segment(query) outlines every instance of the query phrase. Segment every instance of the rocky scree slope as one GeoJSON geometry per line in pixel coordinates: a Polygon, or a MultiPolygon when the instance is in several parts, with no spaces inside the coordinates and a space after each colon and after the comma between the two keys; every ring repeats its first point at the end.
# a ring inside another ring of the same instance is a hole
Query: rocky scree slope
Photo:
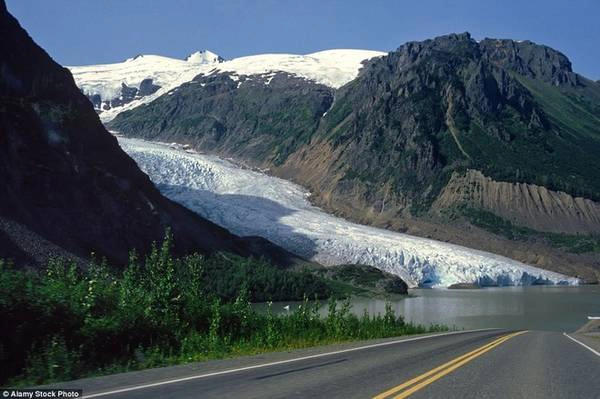
{"type": "Polygon", "coordinates": [[[56,255],[72,256],[76,260],[89,257],[92,252],[118,262],[125,262],[131,248],[145,253],[152,241],[161,239],[167,227],[172,228],[178,252],[227,250],[243,254],[264,254],[282,263],[297,259],[263,239],[241,239],[161,195],[148,178],[120,148],[115,138],[104,129],[88,99],[77,88],[70,73],[52,60],[27,34],[10,14],[3,0],[0,4],[0,151],[0,258],[11,258],[18,264],[37,265],[56,255]]]}

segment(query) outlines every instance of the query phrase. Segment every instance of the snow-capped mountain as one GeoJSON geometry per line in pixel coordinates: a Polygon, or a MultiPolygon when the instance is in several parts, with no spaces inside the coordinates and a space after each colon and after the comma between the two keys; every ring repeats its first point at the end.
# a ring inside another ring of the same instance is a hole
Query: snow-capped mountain
{"type": "Polygon", "coordinates": [[[212,68],[223,60],[220,56],[207,50],[192,53],[184,60],[154,55],[139,55],[128,59],[121,63],[81,66],[68,66],[78,87],[87,95],[104,122],[110,120],[120,112],[149,102],[172,89],[192,79],[201,72],[202,66],[212,68]]]}
{"type": "Polygon", "coordinates": [[[508,258],[451,244],[356,224],[328,214],[311,204],[308,199],[310,193],[296,184],[239,166],[214,156],[199,154],[175,144],[168,145],[140,140],[119,138],[120,145],[150,177],[164,195],[240,236],[261,236],[300,256],[314,260],[325,265],[352,263],[371,265],[399,276],[412,286],[422,285],[444,287],[457,283],[477,283],[484,285],[577,284],[577,279],[527,265],[508,258]]]}
{"type": "Polygon", "coordinates": [[[217,65],[214,71],[202,71],[207,75],[215,73],[228,72],[232,75],[261,75],[279,72],[284,72],[316,82],[336,89],[354,79],[358,74],[364,60],[385,55],[386,54],[378,51],[345,49],[336,49],[317,52],[305,55],[281,54],[264,54],[237,58],[217,65]]]}
{"type": "Polygon", "coordinates": [[[283,72],[334,88],[338,88],[356,77],[365,59],[386,55],[380,51],[341,49],[323,51],[305,55],[281,54],[266,54],[243,57],[225,61],[217,55],[208,51],[193,53],[184,60],[154,55],[140,55],[120,63],[84,66],[69,66],[77,84],[93,103],[103,121],[108,122],[121,112],[151,101],[199,75],[210,75],[223,73],[235,79],[243,75],[262,75],[268,84],[270,75],[283,72]]]}

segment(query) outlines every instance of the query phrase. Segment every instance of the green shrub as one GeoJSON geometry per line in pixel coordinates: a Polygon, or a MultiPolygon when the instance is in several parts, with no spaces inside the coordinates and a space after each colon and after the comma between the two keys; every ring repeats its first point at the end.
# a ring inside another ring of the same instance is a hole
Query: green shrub
{"type": "Polygon", "coordinates": [[[85,270],[77,270],[75,265],[59,260],[50,261],[45,270],[38,272],[15,269],[5,262],[0,262],[0,314],[4,323],[0,333],[0,383],[19,385],[46,383],[100,374],[280,349],[294,348],[352,339],[382,337],[444,329],[437,326],[431,329],[404,323],[387,306],[385,316],[358,318],[351,313],[349,300],[339,304],[333,299],[329,303],[330,313],[324,318],[319,316],[319,302],[309,303],[308,296],[325,297],[328,292],[323,280],[306,272],[294,272],[277,269],[262,260],[247,259],[228,254],[198,255],[176,258],[171,255],[172,239],[168,232],[161,246],[154,246],[142,263],[136,253],[131,253],[129,263],[122,272],[109,268],[106,262],[92,261],[85,270]],[[263,298],[291,300],[299,297],[304,300],[297,310],[281,316],[272,314],[270,306],[265,314],[253,310],[249,301],[263,298]]]}

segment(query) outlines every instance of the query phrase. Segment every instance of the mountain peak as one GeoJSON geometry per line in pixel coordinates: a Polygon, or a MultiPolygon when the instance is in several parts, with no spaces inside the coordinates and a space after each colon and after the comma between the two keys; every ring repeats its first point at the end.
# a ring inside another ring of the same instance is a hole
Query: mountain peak
{"type": "Polygon", "coordinates": [[[402,63],[413,64],[417,59],[422,60],[431,57],[439,57],[440,52],[461,62],[468,60],[481,58],[498,68],[510,70],[529,78],[539,80],[557,86],[567,86],[574,87],[582,84],[580,77],[573,71],[571,62],[565,55],[556,49],[527,40],[521,40],[486,38],[478,42],[473,39],[468,31],[440,36],[428,40],[408,42],[399,47],[396,52],[398,61],[402,63]]]}
{"type": "Polygon", "coordinates": [[[469,41],[473,40],[471,35],[470,32],[466,31],[465,32],[459,33],[452,33],[438,37],[437,36],[434,40],[444,39],[456,41],[469,41]]]}
{"type": "Polygon", "coordinates": [[[218,55],[208,50],[204,50],[200,51],[197,51],[190,54],[185,58],[185,61],[193,63],[203,64],[212,63],[222,62],[225,60],[218,55]]]}
{"type": "Polygon", "coordinates": [[[147,55],[143,54],[139,53],[141,54],[137,54],[134,56],[126,59],[122,62],[129,62],[142,59],[147,55]]]}
{"type": "Polygon", "coordinates": [[[538,79],[557,86],[567,85],[568,86],[576,86],[580,84],[578,76],[573,72],[571,63],[567,56],[559,51],[547,46],[538,44],[528,40],[494,39],[486,38],[479,43],[481,49],[488,60],[496,65],[516,72],[533,79],[538,79]]]}

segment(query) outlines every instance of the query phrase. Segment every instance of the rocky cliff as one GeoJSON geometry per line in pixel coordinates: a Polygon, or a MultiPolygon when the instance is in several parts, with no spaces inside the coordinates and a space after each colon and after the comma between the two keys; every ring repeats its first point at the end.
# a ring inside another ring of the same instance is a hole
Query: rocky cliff
{"type": "Polygon", "coordinates": [[[580,76],[573,72],[571,63],[565,55],[558,51],[547,46],[539,45],[530,41],[519,41],[496,39],[485,39],[478,43],[482,50],[485,60],[499,68],[512,71],[524,76],[542,81],[557,86],[579,86],[583,84],[580,76]]]}
{"type": "MultiPolygon", "coordinates": [[[[537,97],[543,97],[555,107],[576,108],[570,93],[563,93],[557,88],[546,87],[545,79],[570,82],[578,79],[571,77],[570,64],[562,65],[565,69],[554,77],[544,75],[545,67],[538,73],[544,80],[532,82],[509,67],[504,68],[496,61],[498,49],[488,54],[489,41],[475,42],[467,34],[447,36],[423,42],[408,43],[386,57],[370,61],[360,77],[336,93],[336,100],[332,108],[323,119],[310,144],[299,150],[305,153],[320,153],[325,141],[341,152],[322,173],[331,176],[330,170],[345,171],[333,185],[334,189],[355,191],[361,187],[376,201],[380,202],[391,193],[405,197],[415,212],[428,207],[449,179],[452,171],[473,167],[500,181],[521,181],[596,199],[600,191],[600,178],[594,169],[599,166],[592,153],[600,148],[599,132],[594,109],[580,110],[584,122],[576,126],[565,120],[558,120],[559,115],[537,97]],[[550,96],[560,96],[557,101],[548,100],[550,96]]],[[[290,159],[288,170],[296,169],[296,159],[290,159]]],[[[554,56],[546,61],[554,65],[554,56]]],[[[544,66],[545,57],[537,62],[544,66]]]]}

